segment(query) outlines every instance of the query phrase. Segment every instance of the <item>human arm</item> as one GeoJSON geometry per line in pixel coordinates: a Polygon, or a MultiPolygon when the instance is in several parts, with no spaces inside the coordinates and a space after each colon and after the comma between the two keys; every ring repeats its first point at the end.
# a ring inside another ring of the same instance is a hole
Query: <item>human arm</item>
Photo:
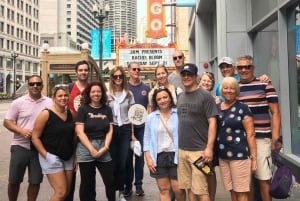
{"type": "Polygon", "coordinates": [[[37,117],[35,121],[32,133],[32,137],[31,140],[36,149],[40,154],[42,157],[46,158],[47,156],[47,151],[43,145],[41,139],[40,139],[42,135],[46,124],[49,118],[49,111],[47,110],[43,110],[37,117]]]}
{"type": "Polygon", "coordinates": [[[145,151],[144,154],[146,160],[147,166],[152,173],[156,172],[156,169],[153,161],[150,154],[150,151],[145,151]]]}
{"type": "Polygon", "coordinates": [[[251,162],[251,171],[255,171],[257,167],[257,159],[256,161],[257,152],[255,136],[255,132],[254,125],[253,117],[249,116],[248,116],[243,119],[242,123],[246,133],[247,142],[249,150],[251,162]]]}
{"type": "Polygon", "coordinates": [[[75,127],[75,129],[77,136],[82,144],[86,147],[89,152],[90,152],[91,156],[95,158],[97,154],[97,151],[91,143],[86,134],[84,131],[84,123],[78,122],[76,122],[75,127]]]}
{"type": "Polygon", "coordinates": [[[208,138],[206,147],[204,151],[204,160],[205,162],[209,162],[212,161],[213,157],[213,150],[216,138],[217,124],[216,116],[214,116],[209,118],[208,119],[208,125],[209,123],[208,130],[208,138]]]}
{"type": "Polygon", "coordinates": [[[277,148],[276,145],[277,142],[280,136],[281,122],[281,117],[280,113],[279,104],[277,103],[269,103],[269,108],[272,116],[271,119],[272,138],[272,150],[278,151],[280,150],[274,150],[277,148]]]}
{"type": "Polygon", "coordinates": [[[14,120],[4,119],[3,124],[4,127],[8,129],[8,130],[17,134],[19,134],[23,136],[24,138],[28,138],[29,139],[32,135],[32,130],[30,129],[20,128],[22,127],[18,126],[14,120]]]}

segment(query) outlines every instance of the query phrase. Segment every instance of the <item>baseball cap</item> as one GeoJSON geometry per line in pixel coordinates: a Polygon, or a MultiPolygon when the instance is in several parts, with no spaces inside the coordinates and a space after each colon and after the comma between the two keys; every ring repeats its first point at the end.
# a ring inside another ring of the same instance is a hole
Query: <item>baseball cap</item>
{"type": "Polygon", "coordinates": [[[193,74],[197,74],[198,70],[198,68],[195,64],[187,63],[186,65],[185,63],[181,69],[180,73],[182,73],[186,71],[187,72],[189,72],[193,74]]]}
{"type": "Polygon", "coordinates": [[[225,63],[229,65],[232,65],[233,63],[233,62],[232,58],[228,57],[222,57],[219,61],[218,66],[219,66],[223,63],[225,63]]]}

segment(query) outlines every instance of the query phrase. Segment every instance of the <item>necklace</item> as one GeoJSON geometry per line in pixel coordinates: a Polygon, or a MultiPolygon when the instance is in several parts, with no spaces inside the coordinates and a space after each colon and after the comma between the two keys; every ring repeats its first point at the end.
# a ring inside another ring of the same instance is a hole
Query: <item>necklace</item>
{"type": "Polygon", "coordinates": [[[102,106],[100,104],[96,105],[93,105],[91,102],[89,105],[94,108],[100,108],[102,106]]]}

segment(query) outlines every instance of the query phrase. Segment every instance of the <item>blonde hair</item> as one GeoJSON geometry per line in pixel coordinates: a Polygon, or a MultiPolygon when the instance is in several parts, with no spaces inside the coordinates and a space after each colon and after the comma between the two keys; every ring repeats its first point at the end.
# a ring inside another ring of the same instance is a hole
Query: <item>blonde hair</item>
{"type": "Polygon", "coordinates": [[[240,92],[240,88],[238,83],[236,79],[233,77],[226,77],[224,78],[223,78],[220,89],[221,94],[223,97],[223,88],[224,84],[229,84],[232,88],[233,86],[236,92],[236,96],[239,96],[240,92]]]}

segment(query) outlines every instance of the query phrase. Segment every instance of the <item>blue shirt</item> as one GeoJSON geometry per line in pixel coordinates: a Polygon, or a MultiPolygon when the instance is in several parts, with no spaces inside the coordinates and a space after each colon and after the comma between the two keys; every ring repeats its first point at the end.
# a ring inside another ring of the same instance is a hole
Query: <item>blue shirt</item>
{"type": "MultiPolygon", "coordinates": [[[[144,144],[143,151],[149,151],[155,166],[157,166],[156,161],[157,163],[158,145],[158,126],[160,122],[160,114],[159,110],[155,110],[155,111],[149,114],[146,121],[145,125],[144,140],[144,144]]],[[[178,122],[177,109],[173,108],[171,112],[170,120],[173,124],[174,125],[172,130],[171,131],[173,135],[174,144],[175,148],[175,154],[174,163],[178,165],[178,122]]]]}

